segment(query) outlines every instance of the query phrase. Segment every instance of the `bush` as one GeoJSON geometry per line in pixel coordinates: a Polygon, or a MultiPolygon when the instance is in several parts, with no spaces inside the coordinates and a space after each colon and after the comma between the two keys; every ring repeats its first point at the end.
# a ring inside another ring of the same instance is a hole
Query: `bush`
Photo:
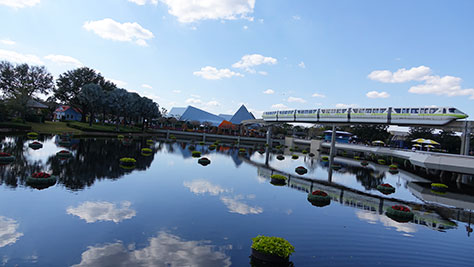
{"type": "Polygon", "coordinates": [[[201,156],[201,152],[199,151],[192,151],[192,157],[200,157],[201,156]]]}
{"type": "Polygon", "coordinates": [[[253,242],[251,248],[256,250],[262,253],[279,256],[283,258],[287,258],[295,251],[293,246],[286,240],[282,238],[278,237],[270,237],[260,235],[252,239],[253,242]]]}
{"type": "Polygon", "coordinates": [[[135,164],[136,162],[137,161],[133,158],[123,157],[125,158],[121,158],[120,161],[122,163],[135,164]]]}
{"type": "Polygon", "coordinates": [[[272,176],[271,174],[271,179],[284,180],[288,179],[286,178],[288,177],[278,174],[273,174],[272,176]]]}
{"type": "Polygon", "coordinates": [[[302,153],[303,154],[307,154],[309,152],[307,150],[303,150],[302,153]]]}
{"type": "Polygon", "coordinates": [[[294,154],[292,155],[292,159],[297,159],[300,157],[298,155],[294,154]]]}

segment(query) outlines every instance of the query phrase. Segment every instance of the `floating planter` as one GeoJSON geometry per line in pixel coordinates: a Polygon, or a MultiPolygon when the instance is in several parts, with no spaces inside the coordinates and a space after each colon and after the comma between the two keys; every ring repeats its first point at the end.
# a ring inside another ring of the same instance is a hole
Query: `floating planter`
{"type": "Polygon", "coordinates": [[[315,154],[311,152],[307,155],[310,157],[314,157],[315,155],[315,154]]]}
{"type": "Polygon", "coordinates": [[[386,163],[387,162],[383,159],[378,159],[377,162],[381,165],[385,165],[386,163]]]}
{"type": "Polygon", "coordinates": [[[246,149],[242,148],[240,148],[239,151],[240,154],[245,154],[246,153],[246,149]]]}
{"type": "Polygon", "coordinates": [[[440,183],[432,183],[431,186],[431,190],[435,193],[445,194],[447,192],[448,188],[448,186],[444,184],[440,183]]]}
{"type": "Polygon", "coordinates": [[[307,173],[308,172],[306,168],[302,166],[298,166],[300,167],[295,168],[295,172],[299,174],[299,175],[303,175],[307,173]]]}
{"type": "Polygon", "coordinates": [[[69,146],[71,143],[69,140],[61,139],[60,139],[58,143],[60,146],[69,146]]]}
{"type": "Polygon", "coordinates": [[[192,157],[200,157],[201,156],[201,152],[199,151],[192,151],[192,157]]]}
{"type": "Polygon", "coordinates": [[[0,164],[4,164],[13,162],[15,159],[15,157],[8,153],[2,152],[0,152],[0,164]]]}
{"type": "Polygon", "coordinates": [[[389,165],[389,172],[393,174],[399,173],[398,172],[398,166],[394,164],[390,164],[392,165],[389,165]]]}
{"type": "Polygon", "coordinates": [[[214,144],[213,144],[209,146],[209,150],[215,150],[217,146],[214,144]]]}
{"type": "Polygon", "coordinates": [[[338,164],[332,164],[331,167],[332,169],[337,170],[341,169],[342,167],[342,165],[338,164]]]}
{"type": "Polygon", "coordinates": [[[361,162],[361,165],[364,166],[368,166],[368,162],[364,160],[364,161],[361,162]]]}
{"type": "Polygon", "coordinates": [[[117,135],[118,140],[119,139],[123,139],[124,137],[124,135],[117,135]]]}
{"type": "Polygon", "coordinates": [[[261,149],[257,151],[259,152],[257,153],[263,154],[266,152],[262,149],[261,149]]]}
{"type": "Polygon", "coordinates": [[[130,170],[135,168],[136,162],[137,161],[133,158],[124,157],[126,158],[120,158],[120,167],[124,169],[130,170]]]}
{"type": "Polygon", "coordinates": [[[38,133],[34,132],[28,132],[27,135],[28,138],[32,139],[36,139],[38,137],[38,133]]]}
{"type": "Polygon", "coordinates": [[[281,185],[286,185],[286,183],[287,177],[277,174],[273,174],[275,175],[271,175],[271,179],[270,183],[274,185],[283,186],[281,185]]]}
{"type": "Polygon", "coordinates": [[[274,148],[278,149],[281,149],[281,145],[278,145],[274,148]]]}
{"type": "Polygon", "coordinates": [[[35,141],[31,143],[30,142],[29,147],[35,150],[39,149],[43,147],[43,146],[44,145],[39,142],[35,141]]]}
{"type": "Polygon", "coordinates": [[[412,220],[414,216],[414,214],[408,207],[401,205],[395,205],[387,209],[386,214],[388,217],[398,222],[408,222],[412,220]]]}
{"type": "Polygon", "coordinates": [[[382,193],[386,195],[390,194],[395,192],[395,188],[389,184],[387,183],[383,183],[385,184],[381,184],[377,186],[377,190],[378,190],[382,193]]]}
{"type": "Polygon", "coordinates": [[[358,156],[354,156],[355,161],[356,160],[360,160],[360,157],[358,156]]]}
{"type": "Polygon", "coordinates": [[[70,151],[64,150],[62,150],[58,152],[57,151],[56,156],[57,156],[61,158],[67,158],[72,157],[72,153],[70,151]]]}
{"type": "Polygon", "coordinates": [[[297,159],[300,157],[298,155],[294,154],[292,155],[292,159],[297,159]]]}
{"type": "Polygon", "coordinates": [[[141,155],[146,156],[151,156],[153,151],[151,150],[153,149],[147,148],[142,148],[141,151],[141,155]]]}
{"type": "Polygon", "coordinates": [[[128,146],[132,144],[132,140],[128,138],[126,138],[122,140],[122,144],[126,146],[128,146]]]}
{"type": "Polygon", "coordinates": [[[206,166],[210,164],[211,162],[208,158],[204,157],[203,157],[199,159],[198,162],[200,164],[203,166],[206,166]]]}
{"type": "Polygon", "coordinates": [[[291,254],[295,251],[293,246],[286,240],[282,238],[278,237],[270,237],[260,235],[252,239],[252,260],[264,262],[265,266],[288,266],[289,262],[289,258],[291,254]]]}
{"type": "Polygon", "coordinates": [[[53,185],[56,183],[56,176],[54,176],[48,173],[42,172],[36,172],[38,173],[33,173],[31,176],[26,179],[26,183],[32,187],[39,189],[43,189],[53,185]]]}
{"type": "Polygon", "coordinates": [[[303,150],[302,153],[303,154],[307,154],[309,152],[307,150],[303,150]]]}
{"type": "Polygon", "coordinates": [[[201,145],[201,146],[206,144],[204,143],[206,142],[201,141],[200,143],[199,141],[199,145],[201,145]]]}
{"type": "Polygon", "coordinates": [[[191,144],[191,145],[188,146],[188,149],[191,150],[195,150],[196,149],[195,146],[191,144]]]}
{"type": "Polygon", "coordinates": [[[146,143],[150,145],[154,144],[154,140],[150,139],[148,139],[147,138],[146,143]]]}
{"type": "Polygon", "coordinates": [[[286,158],[282,155],[277,155],[277,157],[276,158],[281,161],[282,160],[283,160],[286,158]]]}
{"type": "Polygon", "coordinates": [[[323,161],[329,161],[329,157],[327,156],[322,156],[321,159],[323,161]]]}
{"type": "Polygon", "coordinates": [[[321,190],[317,190],[308,194],[307,198],[310,203],[315,206],[321,207],[329,205],[331,200],[328,194],[325,192],[321,190]]]}

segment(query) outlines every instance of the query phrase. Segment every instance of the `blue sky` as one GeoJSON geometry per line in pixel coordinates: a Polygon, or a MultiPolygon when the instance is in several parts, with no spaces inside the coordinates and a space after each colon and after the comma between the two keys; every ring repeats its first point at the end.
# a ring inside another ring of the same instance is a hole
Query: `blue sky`
{"type": "Polygon", "coordinates": [[[0,59],[33,64],[43,64],[56,76],[65,71],[80,66],[87,66],[97,70],[123,88],[151,98],[169,110],[173,106],[193,105],[215,113],[233,113],[243,103],[258,116],[263,111],[290,108],[306,108],[355,106],[364,107],[411,106],[454,106],[474,117],[474,16],[474,1],[367,1],[215,0],[189,1],[185,0],[67,0],[0,0],[0,59]]]}

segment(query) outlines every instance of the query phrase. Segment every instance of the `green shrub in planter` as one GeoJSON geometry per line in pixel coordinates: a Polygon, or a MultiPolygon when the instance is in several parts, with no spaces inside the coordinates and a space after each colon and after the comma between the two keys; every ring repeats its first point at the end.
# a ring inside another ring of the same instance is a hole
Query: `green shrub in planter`
{"type": "Polygon", "coordinates": [[[150,139],[149,139],[145,141],[147,142],[145,143],[150,144],[154,144],[154,140],[150,139]]]}
{"type": "Polygon", "coordinates": [[[134,166],[136,163],[136,159],[127,157],[124,157],[119,160],[121,165],[128,166],[134,166]]]}
{"type": "Polygon", "coordinates": [[[392,170],[398,170],[398,166],[394,164],[390,164],[392,165],[389,165],[389,169],[392,170]]]}
{"type": "Polygon", "coordinates": [[[294,152],[294,149],[292,148],[289,149],[290,152],[294,152]]]}
{"type": "Polygon", "coordinates": [[[432,192],[437,193],[439,193],[443,194],[447,192],[448,188],[448,186],[444,184],[440,183],[433,183],[432,182],[431,187],[432,192]]]}
{"type": "Polygon", "coordinates": [[[355,161],[356,160],[360,160],[360,157],[358,156],[354,156],[355,161]]]}
{"type": "Polygon", "coordinates": [[[246,153],[246,149],[244,148],[240,148],[239,151],[239,153],[244,154],[242,153],[246,153]]]}
{"type": "Polygon", "coordinates": [[[201,141],[200,143],[199,141],[199,145],[205,145],[205,142],[201,141]]]}
{"type": "Polygon", "coordinates": [[[217,146],[213,144],[209,146],[210,151],[211,150],[215,150],[217,146]]]}
{"type": "Polygon", "coordinates": [[[271,174],[271,181],[270,183],[274,185],[285,185],[288,178],[285,176],[277,174],[273,174],[272,176],[271,174]]]}
{"type": "Polygon", "coordinates": [[[124,137],[124,135],[117,135],[118,140],[119,139],[123,139],[124,137]]]}
{"type": "Polygon", "coordinates": [[[141,155],[146,156],[151,156],[153,151],[151,150],[153,149],[147,148],[142,148],[141,151],[141,155]]]}
{"type": "Polygon", "coordinates": [[[303,154],[307,154],[309,152],[307,150],[303,150],[302,153],[303,154]]]}
{"type": "Polygon", "coordinates": [[[329,157],[327,156],[323,156],[321,157],[322,161],[329,161],[329,157]]]}
{"type": "Polygon", "coordinates": [[[251,248],[257,251],[262,253],[282,257],[280,258],[288,259],[291,254],[295,251],[294,247],[286,240],[282,238],[278,237],[269,237],[260,235],[252,239],[253,242],[251,248]]]}
{"type": "Polygon", "coordinates": [[[28,138],[29,138],[33,139],[38,137],[38,133],[34,132],[28,132],[27,134],[28,138]]]}
{"type": "Polygon", "coordinates": [[[377,162],[381,165],[385,165],[386,163],[387,162],[383,159],[378,159],[377,162]]]}
{"type": "Polygon", "coordinates": [[[300,157],[298,155],[294,154],[292,155],[292,159],[297,159],[300,157]]]}
{"type": "Polygon", "coordinates": [[[277,157],[275,157],[279,160],[283,160],[286,158],[282,155],[277,155],[277,157]]]}
{"type": "Polygon", "coordinates": [[[200,157],[201,156],[201,152],[199,151],[192,151],[192,157],[200,157]]]}

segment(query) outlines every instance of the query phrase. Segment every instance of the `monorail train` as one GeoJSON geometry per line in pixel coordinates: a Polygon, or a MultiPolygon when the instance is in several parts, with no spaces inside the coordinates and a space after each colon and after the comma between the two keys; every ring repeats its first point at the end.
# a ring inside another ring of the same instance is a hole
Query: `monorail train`
{"type": "Polygon", "coordinates": [[[389,107],[387,108],[347,108],[325,109],[290,110],[274,111],[264,112],[262,116],[265,121],[300,122],[342,123],[346,122],[355,123],[373,123],[403,125],[444,125],[454,120],[467,118],[468,115],[453,107],[415,107],[407,108],[389,107]]]}

